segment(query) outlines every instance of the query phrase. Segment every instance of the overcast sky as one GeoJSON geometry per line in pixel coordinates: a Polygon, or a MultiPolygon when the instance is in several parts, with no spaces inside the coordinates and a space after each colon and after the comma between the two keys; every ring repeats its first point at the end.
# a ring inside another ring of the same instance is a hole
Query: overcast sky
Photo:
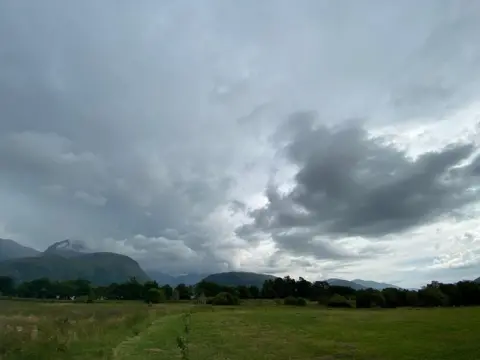
{"type": "Polygon", "coordinates": [[[43,250],[53,242],[69,238],[83,240],[91,249],[117,251],[134,257],[145,268],[172,273],[244,270],[305,277],[311,280],[332,277],[383,280],[405,286],[418,286],[431,280],[451,281],[480,277],[480,46],[480,3],[476,1],[369,1],[253,1],[21,1],[0,1],[0,236],[43,250]]]}

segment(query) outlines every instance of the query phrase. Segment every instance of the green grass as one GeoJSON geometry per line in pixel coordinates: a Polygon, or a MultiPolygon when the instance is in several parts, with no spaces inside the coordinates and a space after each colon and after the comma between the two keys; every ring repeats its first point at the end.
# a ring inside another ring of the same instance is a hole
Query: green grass
{"type": "Polygon", "coordinates": [[[155,321],[173,313],[181,313],[190,305],[161,305],[149,307],[141,302],[105,303],[86,304],[54,302],[48,303],[25,301],[16,301],[0,300],[0,360],[38,359],[42,360],[53,359],[113,359],[115,348],[124,341],[139,335],[155,321]]]}
{"type": "Polygon", "coordinates": [[[47,304],[1,301],[0,306],[0,359],[116,359],[121,360],[182,359],[177,343],[177,336],[185,336],[184,313],[191,312],[188,344],[190,360],[207,360],[306,359],[329,360],[344,359],[367,360],[440,360],[444,359],[475,360],[480,358],[480,308],[403,309],[385,310],[331,310],[312,305],[302,308],[257,304],[253,306],[225,307],[193,306],[186,304],[172,304],[149,307],[140,303],[110,304],[47,304]],[[66,326],[59,325],[59,320],[66,317],[73,322],[66,326]],[[33,327],[38,328],[38,335],[31,337],[33,327]],[[24,326],[20,333],[11,326],[24,326]],[[9,324],[9,330],[3,330],[5,324],[9,324]],[[1,332],[7,331],[7,338],[1,332]]]}

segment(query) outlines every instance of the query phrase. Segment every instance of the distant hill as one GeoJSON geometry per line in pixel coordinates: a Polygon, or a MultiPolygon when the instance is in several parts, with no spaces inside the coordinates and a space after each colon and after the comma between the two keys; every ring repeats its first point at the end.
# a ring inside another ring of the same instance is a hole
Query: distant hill
{"type": "Polygon", "coordinates": [[[366,280],[356,279],[353,282],[366,288],[370,288],[378,290],[382,290],[386,288],[391,288],[402,289],[399,287],[391,284],[366,280]]]}
{"type": "Polygon", "coordinates": [[[172,286],[176,286],[180,284],[193,285],[197,284],[199,282],[209,274],[187,274],[178,276],[174,276],[161,272],[154,270],[147,270],[146,272],[149,277],[153,280],[157,281],[157,283],[163,285],[167,284],[172,286]]]}
{"type": "Polygon", "coordinates": [[[6,239],[0,239],[0,261],[25,257],[32,257],[37,256],[40,252],[32,248],[24,246],[12,240],[6,239]]]}
{"type": "Polygon", "coordinates": [[[259,287],[261,287],[266,280],[275,279],[276,277],[272,275],[255,273],[251,272],[226,272],[220,273],[212,274],[204,278],[203,281],[215,283],[220,285],[233,286],[238,286],[242,285],[247,286],[253,285],[259,287]]]}
{"type": "Polygon", "coordinates": [[[36,252],[29,256],[28,250],[25,257],[10,258],[4,261],[0,262],[0,275],[5,275],[13,277],[17,281],[28,281],[43,277],[46,277],[52,280],[71,280],[80,278],[88,280],[97,285],[106,285],[115,282],[123,282],[134,276],[140,282],[150,279],[148,275],[144,272],[136,261],[127,256],[114,253],[104,252],[97,252],[87,253],[88,249],[81,242],[73,242],[69,240],[65,240],[54,244],[42,253],[36,252]]]}
{"type": "Polygon", "coordinates": [[[479,283],[480,283],[480,277],[476,279],[475,278],[474,282],[479,283]]]}
{"type": "Polygon", "coordinates": [[[327,280],[325,281],[327,281],[329,285],[336,286],[338,286],[349,287],[353,289],[358,290],[366,289],[367,287],[364,286],[359,284],[352,281],[345,280],[343,279],[332,278],[327,280]]]}

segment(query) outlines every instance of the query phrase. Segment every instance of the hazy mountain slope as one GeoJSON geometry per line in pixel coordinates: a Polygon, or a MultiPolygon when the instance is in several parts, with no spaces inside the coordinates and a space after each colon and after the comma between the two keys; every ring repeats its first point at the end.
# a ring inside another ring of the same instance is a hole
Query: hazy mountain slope
{"type": "Polygon", "coordinates": [[[386,288],[393,288],[400,289],[400,287],[391,284],[367,280],[355,279],[353,282],[367,288],[370,288],[378,290],[382,290],[386,288]]]}
{"type": "Polygon", "coordinates": [[[169,284],[167,285],[176,286],[179,284],[194,285],[199,282],[209,274],[188,274],[177,276],[173,276],[159,271],[153,270],[147,270],[146,272],[149,277],[153,280],[158,281],[156,282],[162,285],[169,284]]]}
{"type": "Polygon", "coordinates": [[[475,278],[474,282],[479,283],[480,283],[480,277],[476,279],[475,278]]]}
{"type": "Polygon", "coordinates": [[[0,261],[25,257],[32,257],[37,256],[40,252],[32,248],[24,246],[12,240],[6,239],[0,239],[0,261]]]}
{"type": "Polygon", "coordinates": [[[46,277],[52,280],[66,280],[82,278],[90,281],[95,284],[102,285],[106,285],[115,282],[123,282],[132,277],[136,277],[140,282],[150,279],[141,268],[137,262],[127,256],[111,253],[93,253],[71,257],[66,257],[54,254],[45,254],[35,257],[6,260],[0,264],[0,275],[5,275],[13,277],[17,281],[28,281],[42,277],[46,277]]]}
{"type": "Polygon", "coordinates": [[[353,289],[358,290],[366,289],[366,287],[356,283],[352,281],[345,280],[343,279],[332,278],[327,280],[326,281],[331,285],[336,286],[340,286],[349,287],[353,289]]]}
{"type": "Polygon", "coordinates": [[[272,275],[255,273],[251,272],[226,272],[222,273],[211,274],[203,279],[204,281],[216,283],[220,285],[236,286],[243,285],[247,286],[249,285],[253,285],[261,287],[265,281],[271,279],[275,279],[276,277],[272,275]]]}

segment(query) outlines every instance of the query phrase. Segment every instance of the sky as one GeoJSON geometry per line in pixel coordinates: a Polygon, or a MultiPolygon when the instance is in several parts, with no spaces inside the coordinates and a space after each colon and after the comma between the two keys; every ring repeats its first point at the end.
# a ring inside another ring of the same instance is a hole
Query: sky
{"type": "Polygon", "coordinates": [[[243,270],[304,277],[313,280],[335,277],[349,279],[364,278],[415,288],[432,280],[451,281],[480,277],[480,79],[477,75],[480,70],[480,2],[471,1],[298,0],[232,1],[226,0],[188,1],[6,1],[0,2],[0,236],[42,250],[54,242],[68,238],[80,240],[96,251],[114,251],[134,257],[144,268],[175,274],[243,270]]]}

